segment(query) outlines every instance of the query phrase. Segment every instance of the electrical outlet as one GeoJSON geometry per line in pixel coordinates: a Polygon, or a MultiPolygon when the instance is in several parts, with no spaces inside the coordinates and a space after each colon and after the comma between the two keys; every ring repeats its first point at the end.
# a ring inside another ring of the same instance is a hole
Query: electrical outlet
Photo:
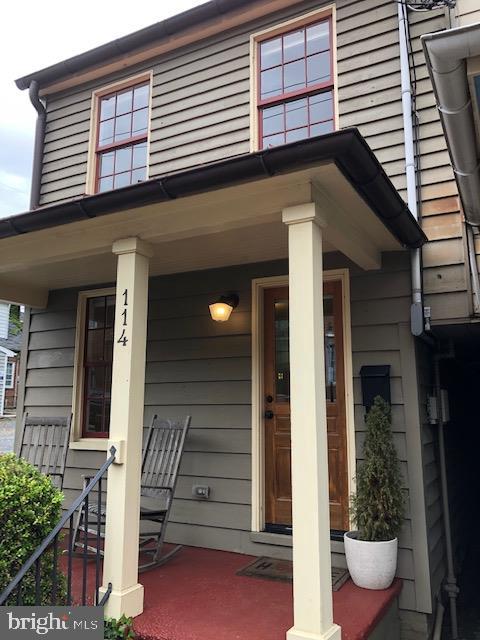
{"type": "Polygon", "coordinates": [[[193,485],[192,492],[193,497],[204,500],[209,499],[210,495],[210,487],[206,485],[193,485]]]}

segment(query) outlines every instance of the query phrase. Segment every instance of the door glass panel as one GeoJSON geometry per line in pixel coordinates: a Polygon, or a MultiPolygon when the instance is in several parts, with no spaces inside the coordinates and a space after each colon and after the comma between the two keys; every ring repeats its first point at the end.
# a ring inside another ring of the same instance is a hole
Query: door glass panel
{"type": "Polygon", "coordinates": [[[327,402],[336,402],[336,356],[335,329],[333,305],[333,296],[324,296],[324,330],[325,360],[325,372],[326,394],[327,402]]]}
{"type": "Polygon", "coordinates": [[[274,306],[275,356],[275,380],[276,402],[289,402],[290,396],[290,374],[289,351],[289,339],[288,300],[280,300],[275,302],[274,306]]]}

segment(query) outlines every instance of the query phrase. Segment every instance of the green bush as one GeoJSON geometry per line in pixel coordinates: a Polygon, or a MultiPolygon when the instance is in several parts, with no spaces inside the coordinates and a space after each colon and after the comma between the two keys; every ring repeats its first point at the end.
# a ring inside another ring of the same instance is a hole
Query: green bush
{"type": "Polygon", "coordinates": [[[358,471],[356,494],[352,496],[352,518],[359,532],[359,539],[367,541],[387,541],[398,537],[403,523],[405,505],[402,490],[402,476],[391,430],[391,414],[389,405],[378,395],[367,416],[366,423],[367,430],[364,445],[364,460],[358,471]]]}
{"type": "MultiPolygon", "coordinates": [[[[5,589],[37,547],[52,530],[60,518],[63,495],[52,483],[48,477],[39,473],[37,469],[22,459],[18,459],[14,454],[0,455],[0,592],[5,589]]],[[[41,562],[41,584],[40,593],[42,606],[51,604],[52,586],[53,550],[49,550],[43,554],[41,562]]],[[[33,566],[22,582],[22,600],[24,605],[33,605],[35,601],[35,574],[33,566]]],[[[66,600],[65,577],[58,571],[57,596],[57,604],[63,604],[66,600]]],[[[16,604],[15,591],[5,604],[16,604]]]]}
{"type": "Polygon", "coordinates": [[[123,614],[120,619],[109,618],[104,621],[104,640],[130,640],[135,638],[136,636],[133,630],[133,622],[132,618],[128,618],[123,614]]]}

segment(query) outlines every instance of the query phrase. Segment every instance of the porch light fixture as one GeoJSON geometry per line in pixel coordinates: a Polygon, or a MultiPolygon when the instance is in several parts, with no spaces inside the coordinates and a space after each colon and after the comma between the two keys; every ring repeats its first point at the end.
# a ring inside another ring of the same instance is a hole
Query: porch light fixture
{"type": "Polygon", "coordinates": [[[233,309],[237,307],[239,302],[239,298],[237,294],[227,294],[221,296],[216,302],[209,305],[210,313],[213,320],[219,322],[223,322],[228,321],[233,310],[233,309]]]}

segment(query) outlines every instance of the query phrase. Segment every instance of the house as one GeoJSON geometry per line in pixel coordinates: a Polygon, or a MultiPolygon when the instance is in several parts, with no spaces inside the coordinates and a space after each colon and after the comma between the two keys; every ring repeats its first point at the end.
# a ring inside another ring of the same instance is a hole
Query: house
{"type": "Polygon", "coordinates": [[[22,339],[22,332],[14,324],[10,322],[10,304],[1,301],[0,306],[0,416],[4,416],[5,410],[15,409],[17,396],[18,370],[18,357],[21,349],[22,339]]]}
{"type": "MultiPolygon", "coordinates": [[[[447,111],[440,117],[430,76],[436,80],[434,64],[425,60],[420,37],[479,17],[470,0],[426,2],[420,12],[393,1],[225,0],[209,3],[17,80],[38,112],[30,212],[0,220],[0,299],[26,306],[24,347],[17,412],[51,416],[73,414],[73,428],[64,487],[68,501],[78,494],[82,475],[99,469],[111,444],[120,452],[108,475],[104,584],[112,583],[107,614],[141,614],[144,594],[137,558],[139,487],[142,431],[154,414],[193,417],[166,539],[186,545],[260,556],[293,558],[293,623],[288,640],[339,639],[342,632],[332,613],[331,565],[345,565],[342,533],[350,527],[348,505],[361,455],[365,426],[360,370],[371,365],[387,365],[396,445],[402,464],[408,508],[399,546],[398,576],[403,584],[387,626],[370,631],[372,637],[428,638],[432,632],[446,585],[454,608],[456,583],[448,523],[453,522],[459,550],[463,548],[478,480],[463,461],[475,453],[479,430],[469,429],[478,377],[478,236],[469,223],[479,218],[459,189],[472,165],[452,170],[453,145],[447,111]],[[211,304],[235,293],[239,302],[226,322],[215,322],[208,311],[211,304]],[[452,431],[437,408],[449,392],[452,431]],[[197,499],[191,491],[196,484],[210,487],[209,499],[197,499]],[[455,488],[458,508],[448,514],[448,489],[455,488]]],[[[460,147],[475,136],[458,125],[460,147]]]]}

